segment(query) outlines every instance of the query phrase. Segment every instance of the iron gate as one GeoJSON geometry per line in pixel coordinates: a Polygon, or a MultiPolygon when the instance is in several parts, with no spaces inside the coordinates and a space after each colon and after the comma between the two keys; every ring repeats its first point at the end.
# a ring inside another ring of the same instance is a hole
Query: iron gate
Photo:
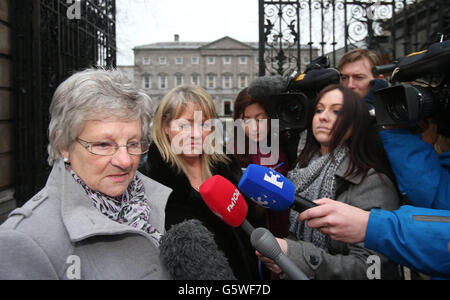
{"type": "Polygon", "coordinates": [[[23,203],[32,196],[44,186],[50,170],[47,161],[47,151],[48,139],[47,132],[49,121],[49,107],[53,93],[59,84],[74,72],[92,66],[115,67],[116,63],[115,19],[115,0],[15,0],[10,2],[13,28],[12,38],[13,46],[13,73],[14,85],[13,90],[15,110],[15,179],[16,183],[15,196],[19,205],[23,203]]]}
{"type": "Polygon", "coordinates": [[[386,63],[404,56],[414,51],[423,49],[432,42],[437,40],[439,33],[448,33],[450,29],[450,4],[448,0],[296,0],[285,0],[275,1],[259,0],[259,75],[263,77],[266,73],[283,75],[294,69],[301,70],[315,55],[328,55],[334,67],[336,66],[341,56],[350,49],[358,47],[371,49],[377,51],[383,56],[386,63]]]}

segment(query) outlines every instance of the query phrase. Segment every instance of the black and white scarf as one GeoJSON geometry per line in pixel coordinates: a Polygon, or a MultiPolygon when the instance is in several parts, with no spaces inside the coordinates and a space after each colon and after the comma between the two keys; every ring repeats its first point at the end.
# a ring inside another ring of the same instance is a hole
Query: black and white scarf
{"type": "MultiPolygon", "coordinates": [[[[331,153],[321,156],[319,152],[314,155],[307,167],[303,168],[296,168],[289,172],[288,177],[294,184],[298,195],[311,201],[323,198],[335,199],[336,191],[336,180],[335,173],[350,151],[346,146],[341,145],[334,150],[333,157],[331,153]]],[[[295,235],[297,239],[313,243],[316,246],[328,252],[328,241],[326,236],[321,233],[316,229],[309,228],[306,223],[298,221],[298,213],[291,209],[290,218],[290,226],[289,231],[295,235]]]]}
{"type": "Polygon", "coordinates": [[[92,201],[94,206],[104,215],[110,219],[119,223],[124,224],[143,231],[148,234],[158,243],[161,235],[155,227],[151,225],[149,218],[151,209],[147,200],[143,183],[137,174],[136,174],[126,190],[122,195],[116,197],[112,197],[93,190],[87,186],[81,178],[71,169],[70,164],[66,164],[66,169],[72,176],[76,182],[82,186],[88,196],[92,201]]]}

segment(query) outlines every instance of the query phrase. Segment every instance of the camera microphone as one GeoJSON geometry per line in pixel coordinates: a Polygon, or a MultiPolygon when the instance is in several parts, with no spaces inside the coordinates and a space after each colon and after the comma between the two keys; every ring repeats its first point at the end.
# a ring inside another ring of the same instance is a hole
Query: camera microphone
{"type": "Polygon", "coordinates": [[[381,74],[392,73],[395,69],[397,67],[397,63],[392,63],[394,64],[388,64],[384,65],[374,66],[372,69],[372,73],[376,76],[380,75],[381,74]]]}
{"type": "Polygon", "coordinates": [[[250,84],[247,92],[250,97],[257,99],[262,99],[267,98],[273,95],[277,95],[286,92],[289,81],[290,80],[278,75],[274,76],[268,76],[258,77],[253,80],[250,84]]]}

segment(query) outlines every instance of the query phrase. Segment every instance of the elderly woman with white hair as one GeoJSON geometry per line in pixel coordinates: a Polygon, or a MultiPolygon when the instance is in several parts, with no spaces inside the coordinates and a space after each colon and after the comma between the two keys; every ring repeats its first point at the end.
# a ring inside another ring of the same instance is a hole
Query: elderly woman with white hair
{"type": "Polygon", "coordinates": [[[166,279],[167,275],[159,260],[159,237],[164,233],[165,215],[164,208],[172,190],[146,177],[137,171],[141,155],[148,151],[149,145],[146,139],[152,111],[150,98],[138,90],[118,71],[113,70],[89,69],[72,75],[57,88],[50,107],[51,119],[49,127],[49,163],[53,168],[44,188],[22,207],[13,211],[0,229],[0,279],[166,279]]]}

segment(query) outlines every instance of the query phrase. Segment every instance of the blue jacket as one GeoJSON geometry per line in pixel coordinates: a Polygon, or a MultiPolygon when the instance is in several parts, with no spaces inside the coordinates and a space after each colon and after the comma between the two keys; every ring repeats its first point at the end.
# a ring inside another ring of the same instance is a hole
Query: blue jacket
{"type": "Polygon", "coordinates": [[[398,129],[394,130],[388,130],[380,132],[380,136],[387,153],[401,193],[406,195],[411,205],[421,207],[450,210],[450,152],[446,152],[438,156],[433,147],[433,146],[421,140],[420,135],[411,134],[409,130],[405,129],[398,129]]]}
{"type": "Polygon", "coordinates": [[[450,211],[407,206],[403,206],[399,209],[391,212],[385,210],[375,209],[371,210],[364,245],[365,247],[384,254],[394,261],[400,264],[435,277],[442,277],[450,279],[450,254],[449,250],[450,234],[450,211]]]}
{"type": "Polygon", "coordinates": [[[450,151],[438,156],[431,145],[421,140],[419,135],[412,135],[409,130],[399,129],[384,131],[379,133],[395,174],[400,191],[405,195],[413,206],[404,206],[398,210],[391,212],[375,209],[371,211],[365,239],[365,247],[381,252],[398,263],[433,276],[450,278],[450,251],[449,247],[450,237],[450,151]]]}

